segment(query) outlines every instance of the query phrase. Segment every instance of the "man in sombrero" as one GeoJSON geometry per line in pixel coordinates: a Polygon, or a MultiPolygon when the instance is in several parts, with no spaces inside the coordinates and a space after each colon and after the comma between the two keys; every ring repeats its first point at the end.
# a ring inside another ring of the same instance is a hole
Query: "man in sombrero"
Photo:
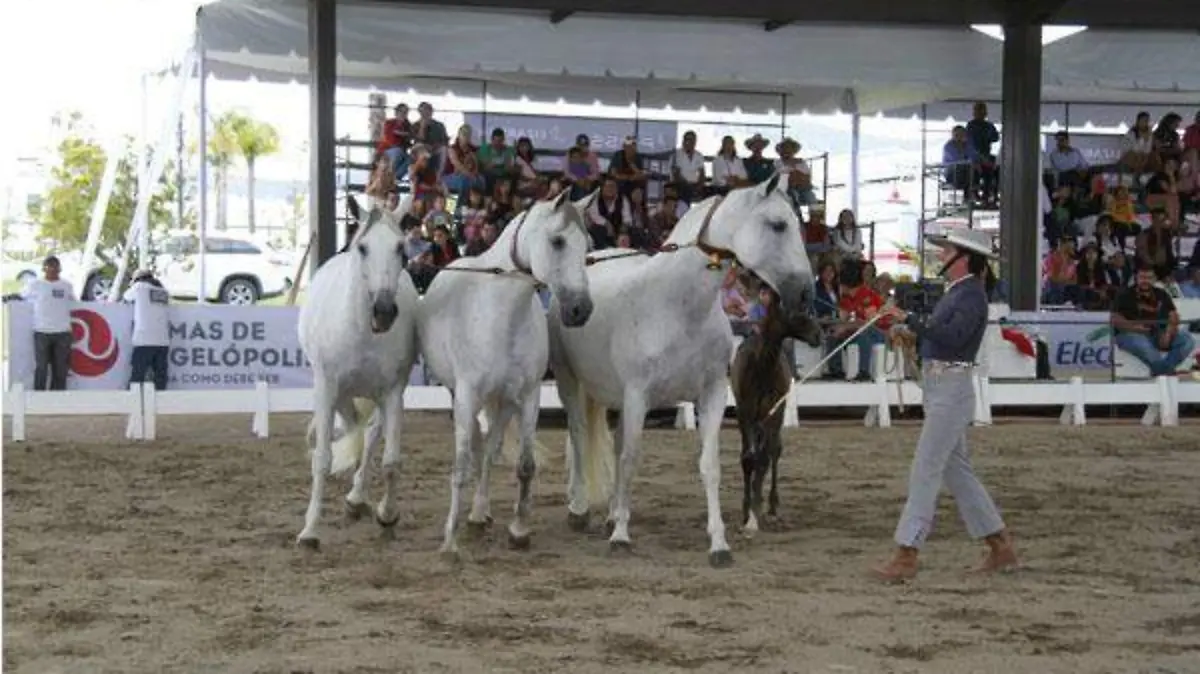
{"type": "Polygon", "coordinates": [[[944,482],[950,490],[970,536],[984,539],[989,551],[979,571],[992,572],[1015,568],[1018,562],[1012,540],[990,495],[976,476],[967,453],[967,430],[975,415],[974,365],[988,324],[988,286],[994,279],[988,262],[996,258],[987,232],[963,229],[927,239],[940,248],[939,258],[943,265],[941,273],[948,281],[943,295],[929,315],[910,314],[894,307],[888,310],[920,339],[924,420],[909,477],[908,497],[895,533],[896,549],[890,561],[874,571],[885,582],[912,579],[917,573],[919,551],[932,530],[938,496],[944,482]]]}
{"type": "Polygon", "coordinates": [[[798,154],[802,147],[799,142],[790,137],[786,137],[775,146],[779,157],[776,161],[776,168],[781,172],[788,173],[788,179],[789,193],[797,206],[817,203],[817,200],[812,188],[812,168],[798,154]]]}
{"type": "Polygon", "coordinates": [[[775,171],[774,161],[762,156],[762,153],[770,143],[761,133],[757,133],[745,140],[744,144],[751,154],[742,160],[749,182],[753,185],[761,184],[770,178],[775,171]]]}

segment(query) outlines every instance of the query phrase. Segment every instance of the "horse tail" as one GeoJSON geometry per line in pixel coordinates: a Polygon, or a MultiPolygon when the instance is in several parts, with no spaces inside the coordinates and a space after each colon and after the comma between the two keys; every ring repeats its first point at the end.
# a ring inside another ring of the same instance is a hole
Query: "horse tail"
{"type": "MultiPolygon", "coordinates": [[[[611,495],[614,486],[616,457],[612,433],[608,425],[607,408],[589,396],[581,382],[578,387],[578,395],[584,411],[584,445],[582,449],[582,477],[585,483],[589,503],[605,503],[611,495]]],[[[567,466],[573,457],[568,436],[567,466]]]]}
{"type": "Polygon", "coordinates": [[[365,448],[365,422],[370,418],[376,407],[375,403],[368,399],[356,399],[352,402],[356,413],[355,418],[347,419],[343,417],[344,431],[343,435],[333,443],[331,473],[337,475],[357,467],[363,455],[365,448]]]}

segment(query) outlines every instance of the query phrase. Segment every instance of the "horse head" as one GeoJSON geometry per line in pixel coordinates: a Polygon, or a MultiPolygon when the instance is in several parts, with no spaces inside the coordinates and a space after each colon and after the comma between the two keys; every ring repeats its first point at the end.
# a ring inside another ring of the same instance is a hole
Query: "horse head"
{"type": "Polygon", "coordinates": [[[823,340],[823,334],[820,325],[809,313],[787,312],[783,310],[778,292],[767,287],[770,297],[765,317],[761,324],[760,329],[765,340],[780,344],[786,338],[793,338],[804,342],[814,348],[819,347],[823,340]]]}
{"type": "Polygon", "coordinates": [[[569,327],[583,326],[591,316],[593,305],[589,292],[586,268],[590,239],[584,224],[580,209],[569,201],[569,193],[565,191],[553,200],[535,204],[528,215],[529,223],[522,223],[525,231],[521,244],[533,276],[546,285],[558,300],[563,324],[569,327]]]}
{"type": "Polygon", "coordinates": [[[783,174],[777,173],[761,185],[733,190],[711,213],[711,221],[703,237],[708,246],[724,248],[735,256],[739,263],[753,272],[779,295],[781,306],[790,321],[797,321],[808,312],[815,293],[813,273],[803,239],[800,222],[786,193],[786,181],[783,174]]]}
{"type": "Polygon", "coordinates": [[[354,256],[361,279],[367,290],[367,299],[371,313],[371,328],[374,333],[385,333],[392,327],[398,315],[396,295],[401,275],[405,273],[403,236],[395,215],[374,205],[347,252],[354,256]]]}

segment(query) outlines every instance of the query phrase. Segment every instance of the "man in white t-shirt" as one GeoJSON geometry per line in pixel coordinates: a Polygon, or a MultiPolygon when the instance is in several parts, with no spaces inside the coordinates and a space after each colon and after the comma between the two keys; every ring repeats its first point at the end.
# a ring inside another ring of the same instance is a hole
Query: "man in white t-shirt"
{"type": "Polygon", "coordinates": [[[676,184],[681,200],[689,205],[695,200],[704,198],[705,172],[705,158],[701,153],[696,151],[697,135],[692,131],[688,131],[683,136],[681,148],[676,150],[672,158],[671,167],[672,180],[676,184]]]}
{"type": "Polygon", "coordinates": [[[156,390],[163,390],[167,387],[168,374],[169,321],[168,316],[169,294],[149,270],[141,270],[133,277],[133,282],[124,295],[123,300],[134,305],[134,319],[132,337],[133,350],[131,356],[131,382],[144,382],[151,373],[156,390]]]}
{"type": "Polygon", "coordinates": [[[65,391],[72,345],[71,308],[76,299],[72,284],[60,277],[61,265],[56,256],[48,256],[43,263],[44,278],[31,281],[20,294],[22,299],[33,303],[34,341],[35,361],[34,390],[65,391]]]}

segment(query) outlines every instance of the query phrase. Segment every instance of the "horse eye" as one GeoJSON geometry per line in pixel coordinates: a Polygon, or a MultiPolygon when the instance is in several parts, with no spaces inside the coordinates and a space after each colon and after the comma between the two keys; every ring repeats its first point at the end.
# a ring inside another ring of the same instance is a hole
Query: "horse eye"
{"type": "Polygon", "coordinates": [[[774,232],[778,233],[782,233],[786,231],[787,227],[787,223],[783,221],[774,221],[770,223],[770,226],[774,232]]]}
{"type": "Polygon", "coordinates": [[[554,236],[550,241],[551,246],[556,250],[561,250],[565,247],[566,243],[565,239],[561,236],[554,236]]]}
{"type": "Polygon", "coordinates": [[[368,252],[365,244],[359,243],[357,249],[361,256],[366,257],[368,252]]]}

